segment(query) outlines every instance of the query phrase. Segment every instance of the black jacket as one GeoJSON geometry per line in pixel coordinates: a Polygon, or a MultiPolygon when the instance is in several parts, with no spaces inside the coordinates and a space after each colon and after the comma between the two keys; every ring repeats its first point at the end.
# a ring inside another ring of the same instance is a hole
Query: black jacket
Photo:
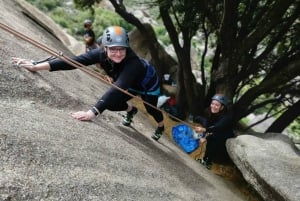
{"type": "MultiPolygon", "coordinates": [[[[144,78],[146,74],[146,67],[142,63],[137,55],[133,52],[131,48],[127,48],[126,56],[121,63],[114,63],[110,60],[108,58],[103,48],[99,48],[90,51],[86,53],[72,58],[76,61],[86,66],[98,63],[100,63],[101,67],[106,71],[106,73],[114,79],[114,85],[124,90],[128,90],[130,88],[139,91],[144,91],[143,86],[142,88],[141,83],[144,78]]],[[[112,86],[98,101],[95,106],[101,113],[107,108],[108,104],[113,105],[125,99],[126,94],[112,86]]],[[[72,66],[59,59],[49,61],[51,69],[50,71],[65,70],[71,70],[76,68],[72,66]]]]}
{"type": "Polygon", "coordinates": [[[212,133],[213,134],[208,137],[210,138],[214,138],[217,140],[225,140],[234,136],[232,121],[232,112],[223,112],[216,114],[211,114],[207,108],[207,111],[204,116],[199,116],[195,118],[195,122],[199,123],[204,127],[206,128],[206,132],[208,133],[212,133]]]}

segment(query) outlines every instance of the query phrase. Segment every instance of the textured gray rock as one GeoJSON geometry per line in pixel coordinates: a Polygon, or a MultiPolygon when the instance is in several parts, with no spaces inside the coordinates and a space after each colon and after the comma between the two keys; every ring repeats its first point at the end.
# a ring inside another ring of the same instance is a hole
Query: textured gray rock
{"type": "Polygon", "coordinates": [[[265,200],[274,200],[298,201],[300,197],[300,154],[298,149],[296,149],[292,141],[287,136],[276,133],[269,133],[267,134],[261,134],[261,136],[245,135],[241,135],[236,138],[228,140],[226,145],[229,155],[240,170],[244,177],[265,200]]]}
{"type": "MultiPolygon", "coordinates": [[[[45,72],[31,73],[10,64],[10,57],[17,56],[24,58],[39,59],[50,55],[0,29],[0,121],[0,200],[41,200],[48,201],[62,200],[66,201],[85,200],[139,200],[148,201],[163,200],[177,201],[206,200],[211,201],[224,200],[237,201],[246,199],[232,184],[208,171],[173,144],[167,136],[163,136],[159,142],[153,141],[150,136],[154,128],[142,113],[138,113],[132,128],[125,127],[120,124],[121,117],[118,113],[106,111],[98,118],[91,122],[79,122],[70,117],[70,113],[79,110],[87,110],[105,90],[108,86],[78,70],[59,72],[45,72]]],[[[25,16],[15,0],[9,1],[0,1],[0,21],[56,50],[72,55],[58,39],[25,16]]]]}

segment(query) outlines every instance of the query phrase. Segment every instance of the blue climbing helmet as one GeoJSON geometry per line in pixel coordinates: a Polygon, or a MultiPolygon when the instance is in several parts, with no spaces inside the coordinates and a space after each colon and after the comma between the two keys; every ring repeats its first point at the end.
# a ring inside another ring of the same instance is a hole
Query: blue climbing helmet
{"type": "Polygon", "coordinates": [[[219,94],[215,94],[212,98],[212,100],[216,100],[225,106],[228,106],[229,102],[229,100],[225,95],[219,94]]]}

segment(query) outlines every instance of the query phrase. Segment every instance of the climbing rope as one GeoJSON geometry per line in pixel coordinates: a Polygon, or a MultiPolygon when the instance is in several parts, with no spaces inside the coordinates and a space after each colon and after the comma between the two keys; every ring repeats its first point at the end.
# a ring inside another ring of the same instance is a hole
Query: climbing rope
{"type": "Polygon", "coordinates": [[[95,78],[99,79],[103,82],[109,85],[126,94],[133,98],[137,98],[145,104],[163,113],[165,113],[170,117],[181,123],[192,126],[188,123],[187,122],[180,119],[149,103],[143,100],[138,96],[136,96],[121,88],[108,81],[107,80],[104,75],[88,68],[84,65],[66,56],[61,52],[56,51],[37,41],[36,41],[29,37],[4,24],[0,22],[0,28],[14,35],[44,51],[55,57],[60,59],[72,66],[90,75],[95,78]]]}

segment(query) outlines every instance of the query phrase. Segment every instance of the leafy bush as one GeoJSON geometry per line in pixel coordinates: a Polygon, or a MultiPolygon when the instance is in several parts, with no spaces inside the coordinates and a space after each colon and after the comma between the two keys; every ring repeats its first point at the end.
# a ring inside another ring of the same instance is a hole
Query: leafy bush
{"type": "Polygon", "coordinates": [[[55,10],[50,13],[49,16],[57,23],[64,28],[68,28],[70,25],[69,23],[68,16],[64,9],[60,8],[59,8],[55,10]]]}
{"type": "Polygon", "coordinates": [[[58,24],[67,30],[68,33],[77,39],[81,40],[84,32],[83,21],[90,18],[93,22],[93,29],[95,33],[96,38],[102,35],[104,29],[109,26],[114,25],[118,25],[124,27],[128,32],[134,27],[128,23],[116,13],[113,11],[108,10],[97,7],[93,7],[94,12],[92,12],[89,9],[81,10],[76,9],[73,5],[65,5],[66,1],[54,0],[26,0],[38,8],[46,13],[58,24]]]}
{"type": "Polygon", "coordinates": [[[42,11],[47,12],[48,12],[58,7],[62,6],[62,1],[60,0],[26,0],[30,3],[34,5],[42,11]]]}
{"type": "Polygon", "coordinates": [[[93,29],[97,37],[98,36],[102,35],[103,32],[106,27],[114,25],[122,26],[124,28],[128,31],[132,30],[133,28],[133,26],[126,22],[126,21],[113,11],[108,10],[100,8],[95,8],[95,17],[93,25],[94,28],[93,29]]]}
{"type": "Polygon", "coordinates": [[[164,26],[156,26],[155,25],[154,30],[158,38],[164,45],[168,45],[172,43],[171,42],[168,34],[166,31],[166,30],[164,26]]]}
{"type": "Polygon", "coordinates": [[[300,129],[300,117],[299,117],[295,120],[294,120],[288,128],[287,130],[291,135],[300,136],[300,131],[299,133],[300,129]]]}

